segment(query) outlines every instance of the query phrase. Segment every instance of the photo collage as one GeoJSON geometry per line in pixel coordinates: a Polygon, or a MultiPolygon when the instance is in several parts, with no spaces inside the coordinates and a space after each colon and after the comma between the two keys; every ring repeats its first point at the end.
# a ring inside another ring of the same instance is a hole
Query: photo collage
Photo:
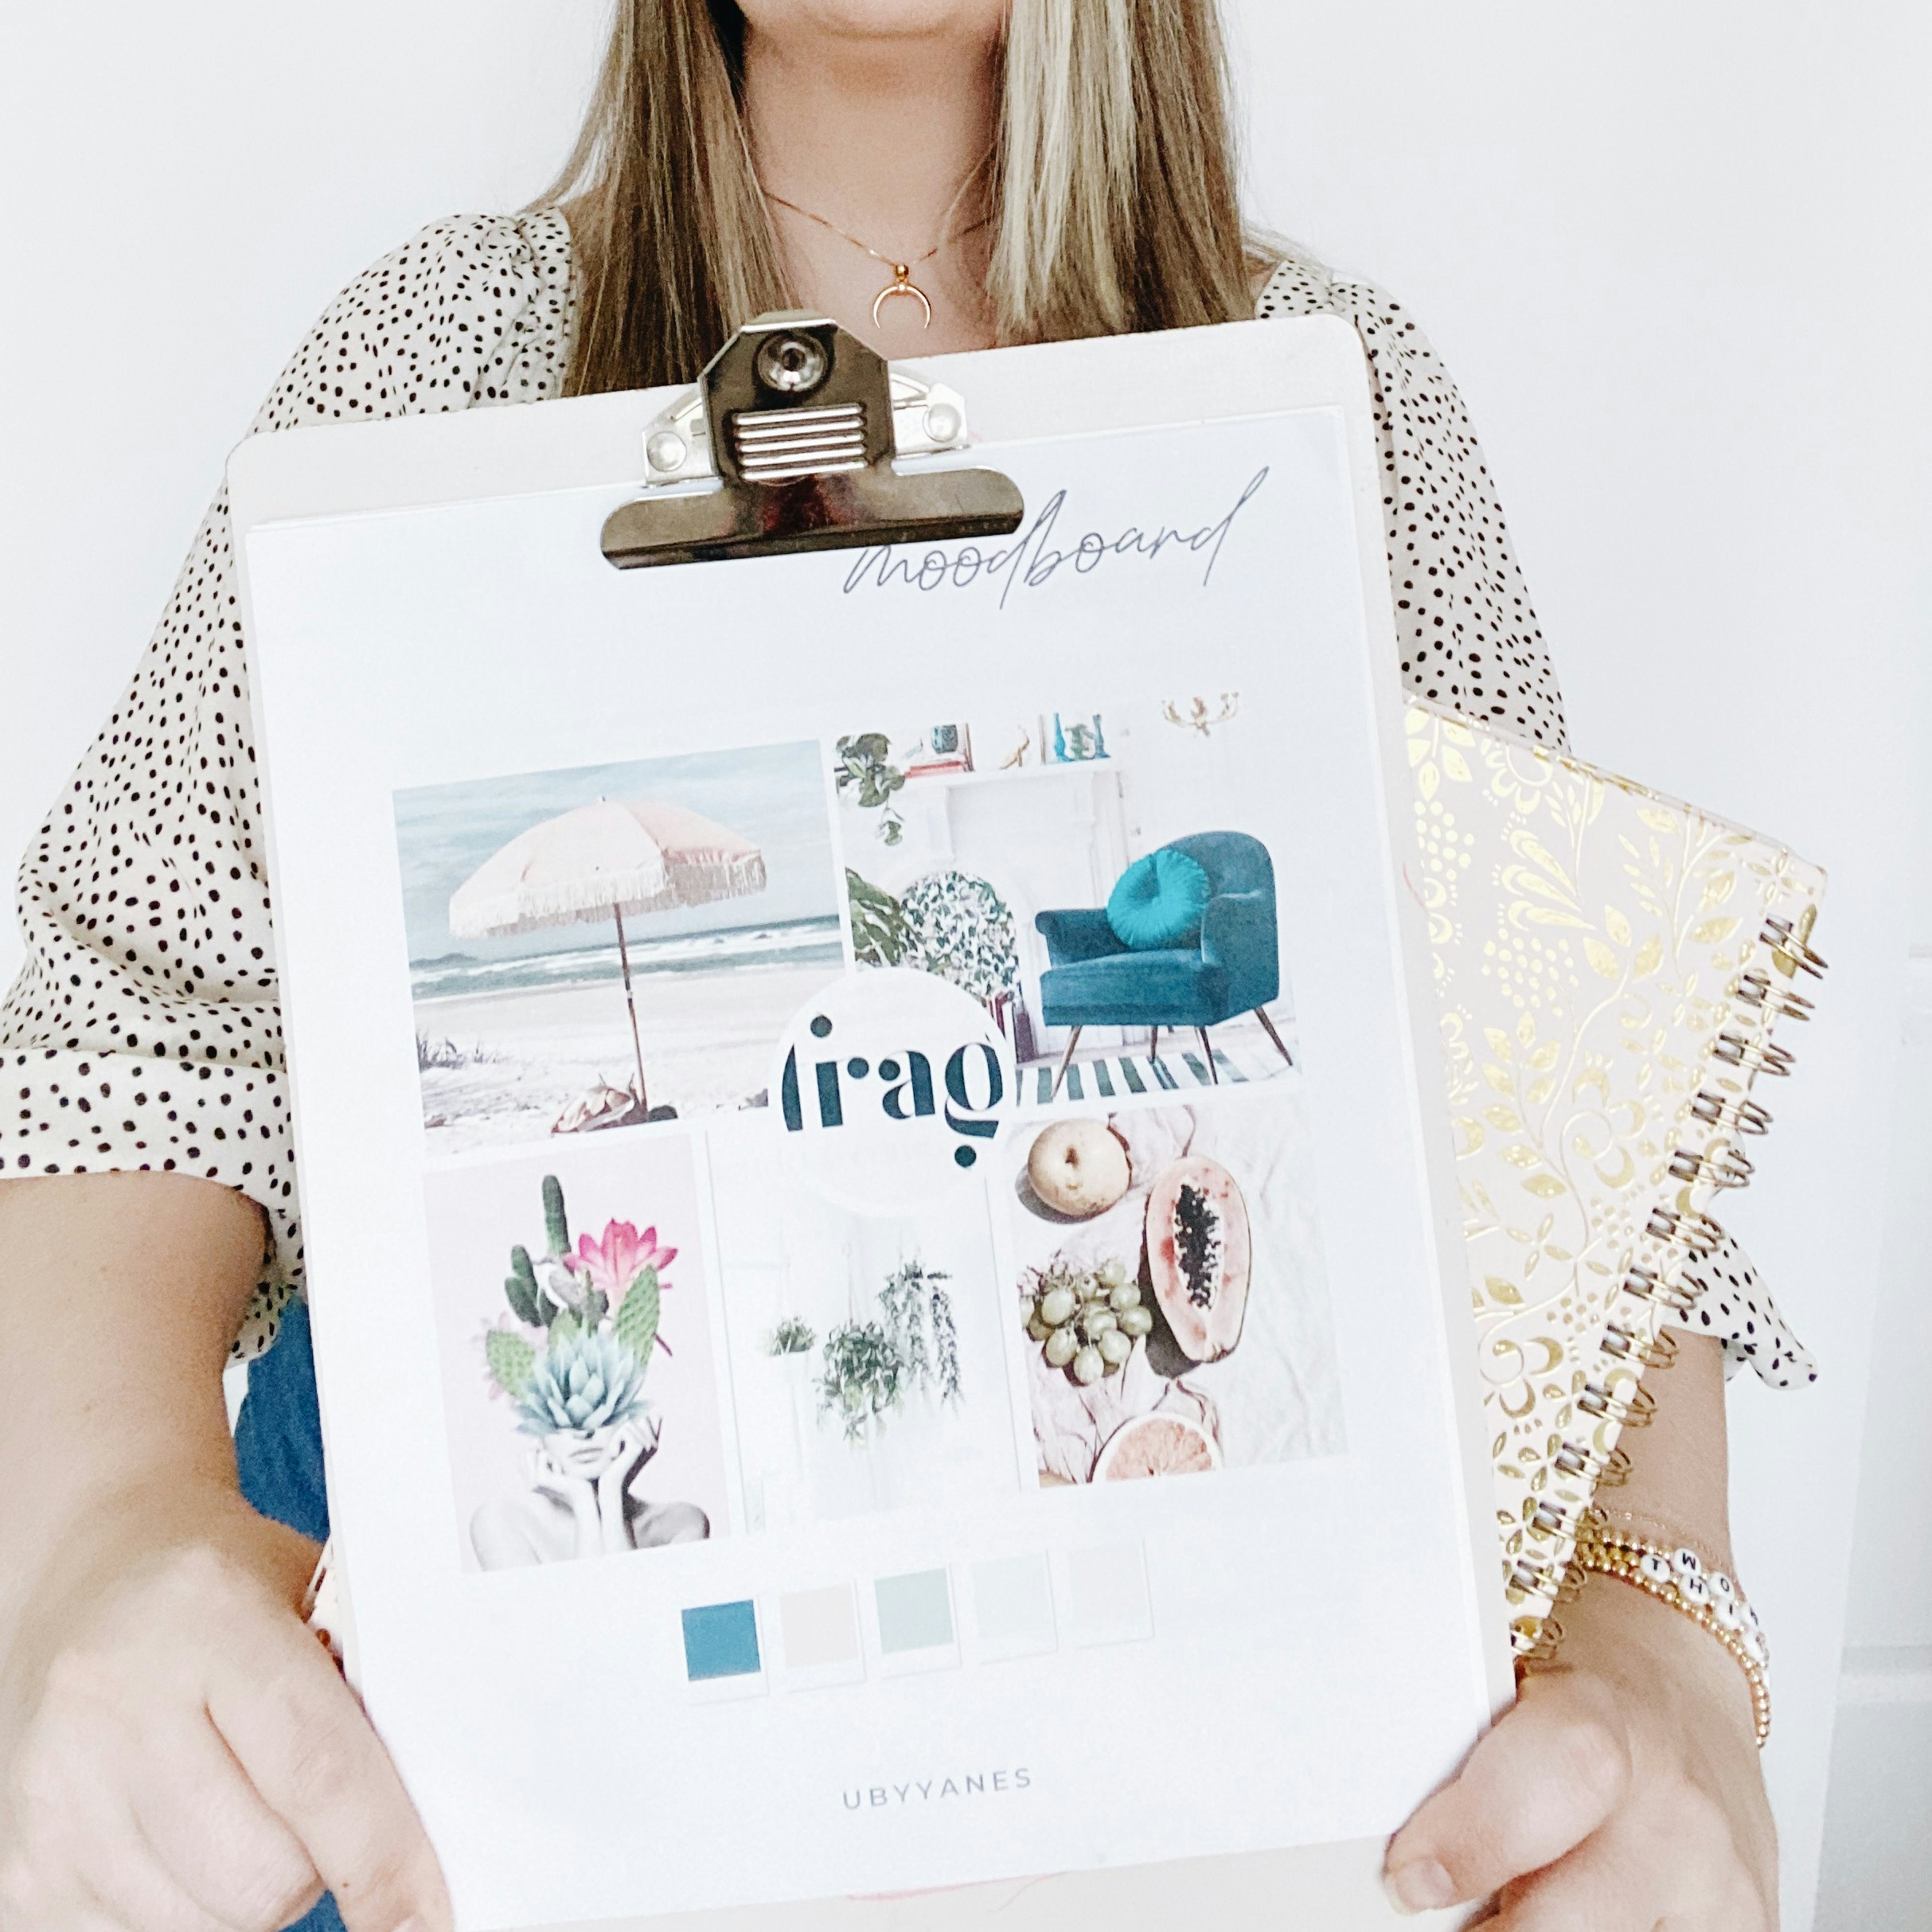
{"type": "Polygon", "coordinates": [[[462,1561],[484,1571],[1155,1475],[1197,1473],[1341,1453],[1341,1403],[1293,1005],[1294,909],[1278,902],[1266,801],[1274,736],[1256,708],[1226,694],[934,724],[860,717],[849,733],[401,790],[394,801],[423,1113],[424,1196],[462,1561]],[[880,1185],[833,1185],[799,1148],[814,1136],[880,1185]],[[872,1157],[932,1133],[934,1185],[872,1157]]]}

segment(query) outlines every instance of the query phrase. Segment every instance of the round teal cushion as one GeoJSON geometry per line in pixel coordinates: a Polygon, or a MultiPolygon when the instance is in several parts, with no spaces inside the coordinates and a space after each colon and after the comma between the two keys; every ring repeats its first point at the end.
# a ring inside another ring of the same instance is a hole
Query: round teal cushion
{"type": "Polygon", "coordinates": [[[1207,871],[1192,856],[1171,847],[1163,847],[1138,860],[1125,871],[1114,888],[1106,908],[1107,922],[1117,939],[1129,949],[1138,950],[1177,947],[1195,942],[1200,933],[1204,911],[1213,892],[1207,871]]]}

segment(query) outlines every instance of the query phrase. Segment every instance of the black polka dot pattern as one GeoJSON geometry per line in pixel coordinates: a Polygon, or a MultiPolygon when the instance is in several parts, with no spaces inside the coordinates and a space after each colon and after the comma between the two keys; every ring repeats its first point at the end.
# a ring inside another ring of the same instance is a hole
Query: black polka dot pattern
{"type": "Polygon", "coordinates": [[[1728,1372],[1749,1365],[1764,1384],[1779,1390],[1817,1381],[1818,1372],[1814,1360],[1788,1327],[1744,1251],[1728,1235],[1708,1261],[1696,1263],[1687,1274],[1704,1285],[1697,1305],[1674,1325],[1688,1332],[1707,1335],[1723,1342],[1728,1372]]]}
{"type": "Polygon", "coordinates": [[[1404,682],[1416,694],[1555,747],[1565,744],[1561,695],[1502,518],[1496,493],[1458,391],[1419,326],[1399,305],[1366,283],[1336,279],[1319,263],[1298,252],[1286,258],[1264,287],[1256,306],[1259,317],[1336,314],[1354,322],[1368,355],[1381,460],[1389,563],[1404,682]]]}
{"type": "MultiPolygon", "coordinates": [[[[19,901],[28,960],[0,1014],[0,1175],[56,1174],[133,1169],[189,1173],[237,1188],[265,1208],[271,1235],[262,1281],[235,1347],[245,1357],[266,1348],[301,1274],[301,1249],[245,675],[224,494],[214,502],[135,679],[22,861],[19,901]]],[[[1555,745],[1563,744],[1561,700],[1482,460],[1454,387],[1411,318],[1367,284],[1341,281],[1298,254],[1274,272],[1257,302],[1259,315],[1334,314],[1353,321],[1369,353],[1386,484],[1384,505],[1406,681],[1411,689],[1555,745]]],[[[361,275],[323,316],[275,385],[253,431],[542,400],[561,395],[568,361],[572,288],[569,235],[560,216],[455,217],[432,226],[361,275]]],[[[1766,1376],[1808,1361],[1762,1298],[1747,1261],[1727,1248],[1730,1303],[1708,1326],[1766,1376]]]]}
{"type": "MultiPolygon", "coordinates": [[[[135,1169],[192,1173],[239,1189],[267,1210],[270,1250],[236,1351],[257,1354],[273,1341],[279,1310],[300,1277],[301,1252],[248,704],[224,493],[213,505],[134,681],[23,858],[18,888],[27,962],[0,1013],[0,1173],[13,1176],[135,1169]]],[[[568,359],[570,277],[568,234],[560,217],[458,218],[434,225],[365,272],[333,304],[290,362],[254,423],[254,431],[527,400],[559,395],[568,359]]]]}

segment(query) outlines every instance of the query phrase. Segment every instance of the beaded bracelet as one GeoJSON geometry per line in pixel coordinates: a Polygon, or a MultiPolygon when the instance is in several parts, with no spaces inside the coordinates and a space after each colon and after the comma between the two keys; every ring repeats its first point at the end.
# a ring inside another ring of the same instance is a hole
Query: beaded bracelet
{"type": "Polygon", "coordinates": [[[1611,1576],[1630,1584],[1688,1617],[1715,1638],[1740,1665],[1749,1684],[1756,1741],[1762,1749],[1770,1733],[1769,1649],[1758,1619],[1731,1577],[1704,1563],[1696,1552],[1684,1547],[1672,1551],[1600,1525],[1578,1540],[1574,1560],[1582,1571],[1611,1576]]]}

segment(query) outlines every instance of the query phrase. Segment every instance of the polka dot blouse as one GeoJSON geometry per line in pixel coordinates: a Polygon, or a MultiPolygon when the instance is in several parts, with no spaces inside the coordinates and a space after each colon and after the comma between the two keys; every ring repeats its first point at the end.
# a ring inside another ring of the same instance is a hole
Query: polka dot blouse
{"type": "MultiPolygon", "coordinates": [[[[0,1173],[14,1177],[139,1168],[193,1174],[237,1188],[264,1208],[268,1233],[264,1274],[236,1346],[244,1357],[265,1349],[301,1274],[301,1252],[267,888],[226,494],[212,505],[135,680],[23,858],[18,900],[28,960],[0,1013],[0,1173]]],[[[1356,323],[1373,366],[1388,542],[1405,680],[1415,692],[1551,744],[1563,742],[1560,697],[1481,455],[1455,388],[1411,318],[1382,294],[1297,255],[1283,263],[1259,298],[1261,316],[1335,313],[1356,323]]],[[[255,421],[254,431],[545,400],[563,393],[572,318],[570,236],[560,214],[456,217],[433,225],[361,275],[323,315],[281,376],[255,421]]],[[[1704,1305],[1686,1317],[1780,1386],[1813,1372],[1739,1251],[1727,1246],[1704,1305]]]]}

